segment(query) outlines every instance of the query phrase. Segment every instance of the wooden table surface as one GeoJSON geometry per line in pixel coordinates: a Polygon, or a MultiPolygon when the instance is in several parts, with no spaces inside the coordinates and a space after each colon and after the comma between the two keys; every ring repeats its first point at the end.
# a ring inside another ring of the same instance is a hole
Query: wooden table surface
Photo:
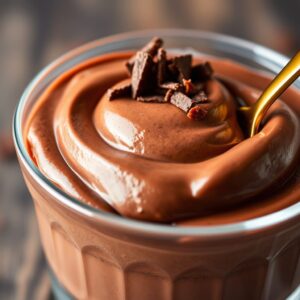
{"type": "Polygon", "coordinates": [[[42,300],[51,298],[50,285],[40,244],[37,226],[30,196],[26,188],[11,146],[10,128],[13,111],[24,88],[38,70],[66,51],[83,43],[103,36],[124,31],[147,28],[170,27],[180,27],[209,30],[235,35],[261,43],[289,54],[299,48],[299,28],[292,22],[288,23],[290,14],[299,10],[299,1],[286,1],[290,6],[284,9],[280,8],[280,1],[275,1],[203,0],[153,0],[149,1],[129,0],[104,1],[90,0],[58,1],[15,0],[7,1],[0,1],[0,199],[0,299],[35,299],[42,300]]]}

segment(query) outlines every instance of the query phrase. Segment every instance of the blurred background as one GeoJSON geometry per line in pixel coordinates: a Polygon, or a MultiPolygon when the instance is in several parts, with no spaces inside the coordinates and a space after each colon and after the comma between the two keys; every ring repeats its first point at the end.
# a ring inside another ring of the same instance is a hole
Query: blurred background
{"type": "Polygon", "coordinates": [[[11,123],[13,112],[21,94],[27,84],[40,69],[63,53],[88,41],[124,31],[166,27],[189,28],[219,32],[250,40],[272,48],[290,56],[300,49],[300,23],[299,18],[300,0],[184,0],[50,0],[0,0],[0,7],[0,205],[0,299],[36,299],[40,300],[52,298],[43,254],[42,255],[32,204],[20,173],[14,152],[11,137],[11,123]]]}

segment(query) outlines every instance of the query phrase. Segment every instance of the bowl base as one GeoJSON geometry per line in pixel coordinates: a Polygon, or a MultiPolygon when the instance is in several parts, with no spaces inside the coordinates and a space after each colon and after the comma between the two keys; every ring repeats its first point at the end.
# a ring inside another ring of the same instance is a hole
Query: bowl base
{"type": "MultiPolygon", "coordinates": [[[[49,272],[51,283],[53,294],[55,299],[58,300],[73,300],[76,298],[73,298],[59,282],[58,280],[52,271],[53,270],[49,270],[49,272]]],[[[292,294],[289,296],[288,296],[286,300],[299,300],[300,298],[300,285],[298,288],[294,290],[292,294]]]]}

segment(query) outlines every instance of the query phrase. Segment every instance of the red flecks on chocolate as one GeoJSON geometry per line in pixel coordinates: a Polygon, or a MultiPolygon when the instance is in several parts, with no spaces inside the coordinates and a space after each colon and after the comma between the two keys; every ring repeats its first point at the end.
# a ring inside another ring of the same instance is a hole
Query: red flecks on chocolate
{"type": "Polygon", "coordinates": [[[150,54],[146,52],[138,51],[140,52],[137,52],[132,72],[131,82],[132,90],[132,97],[135,99],[143,94],[149,92],[150,87],[152,86],[151,83],[154,80],[151,80],[151,76],[153,69],[153,62],[152,58],[150,54]]]}
{"type": "Polygon", "coordinates": [[[157,79],[158,85],[162,84],[167,78],[167,61],[166,52],[163,48],[159,48],[158,50],[157,59],[157,79]]]}
{"type": "Polygon", "coordinates": [[[186,94],[189,95],[193,95],[195,94],[201,90],[201,86],[197,85],[194,85],[191,80],[192,79],[185,80],[187,79],[184,79],[182,80],[185,91],[186,94]]]}
{"type": "Polygon", "coordinates": [[[182,110],[187,113],[191,108],[193,104],[193,100],[184,94],[180,92],[174,92],[172,96],[170,98],[170,102],[174,105],[182,110]]]}
{"type": "Polygon", "coordinates": [[[196,82],[197,81],[205,81],[211,79],[213,73],[213,69],[210,63],[208,62],[207,62],[200,64],[196,65],[192,68],[191,75],[191,79],[196,82]]]}
{"type": "Polygon", "coordinates": [[[135,100],[142,102],[147,102],[162,103],[167,102],[163,96],[159,95],[151,95],[149,96],[141,96],[137,97],[137,99],[135,100]]]}
{"type": "Polygon", "coordinates": [[[201,121],[202,120],[205,118],[208,112],[207,110],[200,105],[195,105],[188,111],[187,116],[189,118],[193,120],[201,121]]]}
{"type": "MultiPolygon", "coordinates": [[[[148,53],[150,56],[154,57],[157,53],[158,49],[162,47],[163,43],[163,41],[161,38],[155,37],[150,41],[150,42],[143,47],[140,51],[148,53]]],[[[130,74],[132,73],[133,68],[136,57],[136,54],[132,56],[126,64],[126,66],[130,74]]]]}
{"type": "Polygon", "coordinates": [[[126,84],[123,84],[125,85],[114,88],[108,90],[107,93],[109,100],[113,100],[119,98],[126,97],[130,97],[131,95],[132,90],[131,85],[130,83],[126,84]]]}

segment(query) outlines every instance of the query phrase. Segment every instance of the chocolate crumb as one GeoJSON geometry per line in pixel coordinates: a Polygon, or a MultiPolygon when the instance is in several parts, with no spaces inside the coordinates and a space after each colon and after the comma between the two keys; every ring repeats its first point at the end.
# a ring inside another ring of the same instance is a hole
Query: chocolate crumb
{"type": "Polygon", "coordinates": [[[167,76],[167,61],[166,52],[163,48],[159,48],[158,50],[157,59],[157,80],[159,86],[161,84],[166,80],[167,76]]]}
{"type": "MultiPolygon", "coordinates": [[[[154,57],[157,53],[158,49],[162,47],[163,43],[163,41],[161,38],[155,37],[150,41],[150,42],[143,47],[140,51],[148,53],[150,56],[154,57]]],[[[133,69],[134,63],[136,59],[136,54],[132,56],[126,64],[126,66],[130,74],[131,74],[133,69]]]]}
{"type": "Polygon", "coordinates": [[[143,47],[141,51],[146,52],[152,56],[153,58],[157,53],[158,49],[162,47],[163,43],[163,40],[161,38],[155,37],[150,41],[150,42],[143,47]]]}
{"type": "Polygon", "coordinates": [[[135,100],[142,102],[148,102],[161,103],[168,102],[165,99],[165,97],[158,95],[152,95],[148,96],[141,96],[137,97],[137,99],[135,100]]]}
{"type": "Polygon", "coordinates": [[[195,105],[197,106],[193,106],[189,111],[188,110],[187,117],[193,120],[197,120],[198,121],[203,120],[206,116],[208,112],[205,108],[201,107],[201,105],[195,105]]]}
{"type": "Polygon", "coordinates": [[[170,98],[170,102],[174,105],[182,110],[187,113],[191,108],[193,104],[193,100],[184,94],[180,92],[174,92],[172,96],[170,98]]]}
{"type": "Polygon", "coordinates": [[[165,93],[165,98],[164,96],[165,102],[170,102],[171,98],[174,93],[174,90],[170,89],[165,93]]]}
{"type": "Polygon", "coordinates": [[[169,89],[175,91],[183,91],[184,89],[183,90],[183,85],[179,83],[175,82],[166,82],[162,84],[161,83],[160,88],[164,89],[169,90],[169,89]]]}
{"type": "Polygon", "coordinates": [[[163,42],[160,38],[153,38],[150,42],[133,56],[129,60],[126,65],[131,76],[131,83],[121,87],[109,90],[109,99],[112,100],[120,97],[129,96],[138,101],[147,103],[164,103],[169,102],[184,111],[191,120],[202,120],[211,108],[212,104],[204,90],[205,81],[211,79],[213,74],[213,70],[211,64],[207,62],[192,66],[192,55],[188,54],[174,56],[168,60],[166,50],[162,48],[163,42]]]}
{"type": "Polygon", "coordinates": [[[178,80],[181,81],[184,79],[189,79],[191,74],[192,55],[188,54],[187,55],[183,55],[177,56],[170,60],[169,66],[169,69],[174,77],[177,77],[178,80]]]}
{"type": "Polygon", "coordinates": [[[130,97],[131,95],[132,88],[130,83],[127,83],[122,86],[114,88],[108,90],[107,93],[109,100],[112,100],[123,97],[130,97]]]}
{"type": "Polygon", "coordinates": [[[200,64],[196,65],[192,68],[191,75],[191,79],[194,81],[205,81],[211,79],[213,73],[213,69],[210,63],[208,62],[207,62],[200,64]]]}
{"type": "Polygon", "coordinates": [[[204,91],[200,91],[200,92],[193,96],[193,98],[192,98],[195,103],[197,104],[201,104],[208,103],[210,102],[205,92],[204,91]]]}
{"type": "Polygon", "coordinates": [[[138,52],[137,53],[132,72],[131,82],[132,90],[132,97],[135,99],[143,94],[148,92],[151,86],[150,81],[151,83],[151,81],[150,77],[153,70],[153,62],[152,58],[150,54],[145,52],[140,51],[138,52]]]}

